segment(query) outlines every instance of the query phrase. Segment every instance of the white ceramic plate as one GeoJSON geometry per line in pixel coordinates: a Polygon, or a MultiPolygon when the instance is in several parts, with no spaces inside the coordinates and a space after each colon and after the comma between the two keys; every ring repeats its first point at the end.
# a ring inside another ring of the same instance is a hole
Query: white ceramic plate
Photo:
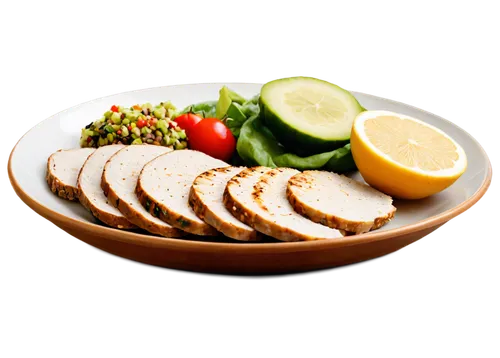
{"type": "MultiPolygon", "coordinates": [[[[94,231],[98,229],[99,235],[104,236],[115,230],[97,225],[95,219],[81,205],[58,198],[49,189],[45,180],[46,163],[48,156],[59,149],[66,149],[78,147],[81,128],[99,117],[113,104],[128,105],[147,102],[156,103],[169,100],[180,108],[198,102],[217,99],[219,90],[224,83],[171,86],[147,89],[113,95],[87,102],[63,111],[42,121],[22,137],[12,152],[9,164],[9,174],[16,191],[28,205],[66,230],[71,232],[71,226],[92,225],[94,231]]],[[[418,118],[443,130],[456,140],[464,149],[469,159],[467,170],[459,180],[446,190],[427,199],[415,201],[395,201],[398,210],[395,217],[389,224],[378,230],[378,234],[385,232],[385,238],[395,235],[403,229],[423,227],[423,223],[441,224],[451,217],[471,206],[486,190],[491,179],[491,168],[487,156],[477,141],[466,132],[449,121],[417,108],[393,101],[365,94],[352,92],[366,109],[382,109],[401,113],[418,118]],[[455,210],[454,215],[449,214],[455,210]]],[[[227,86],[246,97],[251,97],[260,91],[261,84],[249,84],[231,83],[227,86]]],[[[142,235],[141,242],[164,240],[175,241],[142,234],[126,234],[135,236],[136,241],[142,235]]],[[[235,246],[250,245],[283,245],[274,243],[262,244],[235,244],[235,246]]],[[[308,243],[296,243],[300,246],[308,243]]],[[[201,243],[208,245],[212,243],[201,243]]]]}

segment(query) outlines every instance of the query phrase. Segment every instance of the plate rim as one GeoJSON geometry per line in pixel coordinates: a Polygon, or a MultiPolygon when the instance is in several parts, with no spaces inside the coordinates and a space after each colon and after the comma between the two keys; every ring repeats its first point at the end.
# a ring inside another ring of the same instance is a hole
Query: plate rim
{"type": "Polygon", "coordinates": [[[89,222],[81,221],[67,216],[51,209],[31,197],[21,188],[14,175],[12,167],[12,159],[17,146],[28,133],[46,120],[59,114],[95,101],[122,94],[138,92],[168,87],[177,87],[193,85],[263,85],[258,83],[232,82],[206,82],[153,87],[122,92],[90,100],[65,109],[44,119],[32,127],[19,139],[9,155],[8,166],[8,176],[14,191],[24,203],[38,214],[59,226],[56,222],[60,223],[64,226],[98,235],[105,240],[113,240],[143,246],[151,246],[157,248],[178,248],[196,251],[210,251],[215,250],[233,253],[238,251],[260,253],[290,252],[316,250],[356,245],[395,238],[441,225],[469,209],[482,198],[490,186],[492,178],[492,166],[488,156],[481,144],[471,135],[459,126],[446,119],[435,114],[405,103],[356,91],[349,91],[354,94],[359,94],[380,100],[406,106],[429,114],[449,123],[463,131],[479,147],[487,161],[488,172],[480,187],[466,200],[460,204],[441,213],[405,226],[388,230],[371,232],[352,236],[345,237],[341,240],[326,240],[291,242],[265,243],[251,243],[241,242],[227,243],[196,241],[162,237],[136,233],[132,231],[120,230],[89,222]]]}

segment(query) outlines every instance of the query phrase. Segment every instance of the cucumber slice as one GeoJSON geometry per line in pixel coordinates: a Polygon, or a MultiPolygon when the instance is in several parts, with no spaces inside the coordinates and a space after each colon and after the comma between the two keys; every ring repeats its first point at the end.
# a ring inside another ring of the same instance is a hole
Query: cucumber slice
{"type": "Polygon", "coordinates": [[[261,113],[265,123],[281,143],[290,150],[302,153],[316,153],[336,149],[348,143],[354,119],[364,109],[349,92],[331,83],[314,78],[304,77],[293,77],[273,81],[266,84],[262,87],[260,99],[261,113]]]}

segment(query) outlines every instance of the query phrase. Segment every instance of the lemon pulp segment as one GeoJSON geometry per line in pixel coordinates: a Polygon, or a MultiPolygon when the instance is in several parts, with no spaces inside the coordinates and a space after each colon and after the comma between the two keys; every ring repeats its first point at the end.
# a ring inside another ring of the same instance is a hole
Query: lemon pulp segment
{"type": "Polygon", "coordinates": [[[414,168],[419,168],[425,171],[437,171],[454,167],[455,162],[459,159],[456,145],[448,138],[440,133],[429,127],[417,122],[392,116],[382,116],[374,118],[367,119],[364,124],[367,137],[374,146],[397,162],[407,167],[414,168]]]}

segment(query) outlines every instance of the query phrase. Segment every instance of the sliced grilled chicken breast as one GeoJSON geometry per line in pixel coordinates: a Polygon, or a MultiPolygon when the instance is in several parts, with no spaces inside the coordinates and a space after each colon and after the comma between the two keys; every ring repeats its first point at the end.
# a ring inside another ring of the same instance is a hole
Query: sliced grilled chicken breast
{"type": "Polygon", "coordinates": [[[77,148],[79,149],[60,150],[52,154],[48,159],[46,177],[47,182],[52,192],[65,199],[73,201],[78,201],[78,193],[77,180],[79,172],[85,161],[87,160],[88,156],[94,152],[95,148],[77,148]]]}
{"type": "Polygon", "coordinates": [[[78,177],[78,187],[80,203],[92,213],[95,217],[109,226],[121,229],[129,229],[137,227],[131,223],[123,216],[119,210],[110,204],[101,187],[101,178],[104,167],[109,158],[119,150],[125,147],[122,145],[108,145],[97,149],[88,157],[83,166],[78,177]]]}
{"type": "Polygon", "coordinates": [[[287,190],[287,196],[291,204],[297,212],[314,221],[330,227],[355,233],[364,233],[381,227],[393,218],[396,209],[392,204],[392,198],[367,185],[345,176],[323,171],[306,171],[292,177],[288,183],[287,190]]]}
{"type": "Polygon", "coordinates": [[[137,183],[136,193],[140,201],[149,211],[159,213],[159,218],[173,226],[195,235],[217,235],[217,230],[200,219],[191,208],[188,202],[191,185],[196,177],[207,170],[220,167],[228,167],[227,163],[197,151],[189,150],[178,150],[167,154],[160,156],[146,164],[142,170],[137,183]]]}
{"type": "Polygon", "coordinates": [[[337,230],[312,222],[294,211],[286,196],[286,191],[288,180],[300,171],[287,168],[271,169],[263,167],[257,167],[244,170],[229,181],[224,194],[224,203],[229,211],[237,218],[258,231],[282,241],[304,241],[342,238],[342,234],[337,230]]]}
{"type": "Polygon", "coordinates": [[[172,150],[166,147],[147,145],[131,145],[122,149],[112,156],[106,164],[102,176],[101,186],[110,203],[117,208],[133,224],[152,233],[168,237],[179,237],[186,234],[154,216],[143,207],[135,194],[136,183],[141,170],[146,163],[163,154],[167,153],[172,150]]]}
{"type": "Polygon", "coordinates": [[[246,168],[243,167],[227,167],[208,170],[196,177],[190,190],[189,200],[189,204],[196,214],[200,218],[220,232],[231,238],[242,241],[257,241],[260,237],[254,229],[235,218],[227,209],[223,203],[223,194],[228,181],[234,176],[238,174],[246,168]]]}

